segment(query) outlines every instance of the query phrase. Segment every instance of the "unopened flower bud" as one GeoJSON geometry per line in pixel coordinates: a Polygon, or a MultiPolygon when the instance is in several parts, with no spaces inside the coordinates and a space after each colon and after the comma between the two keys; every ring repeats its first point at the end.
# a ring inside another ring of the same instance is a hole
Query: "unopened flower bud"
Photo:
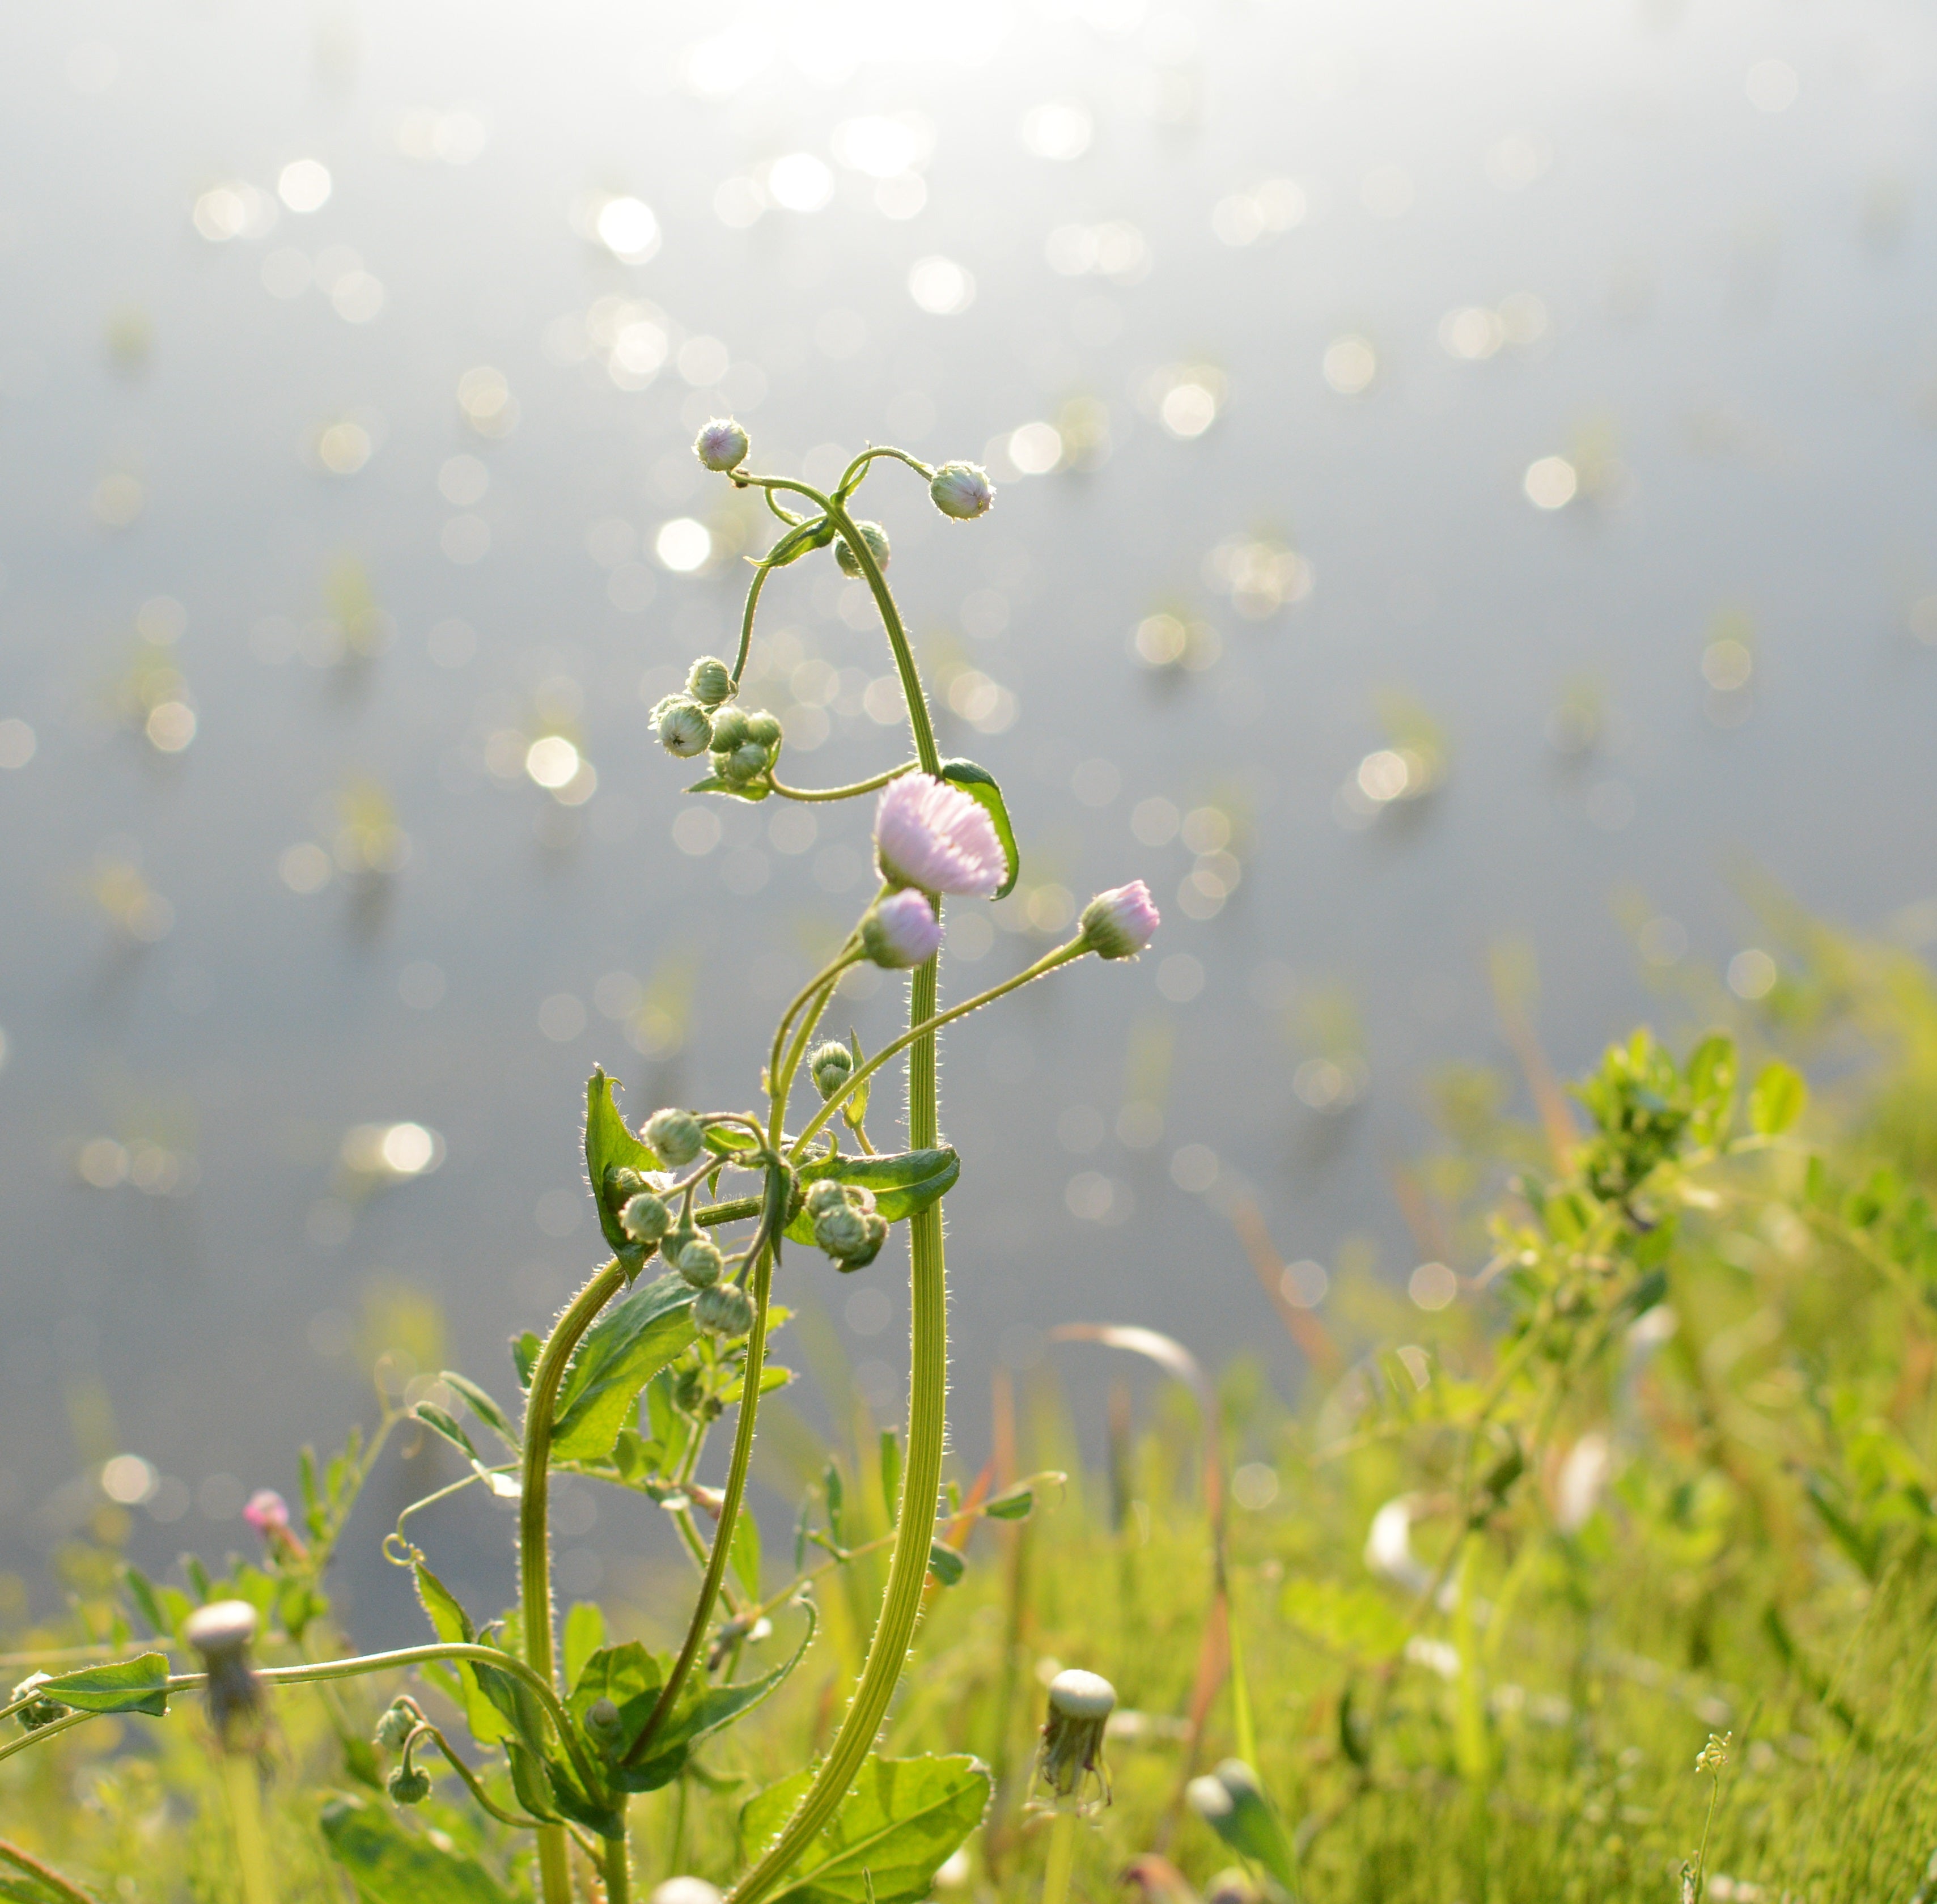
{"type": "Polygon", "coordinates": [[[769,747],[750,738],[736,747],[721,763],[721,772],[725,777],[740,781],[750,781],[765,772],[770,763],[769,747]]]}
{"type": "Polygon", "coordinates": [[[707,422],[699,432],[694,445],[694,452],[705,468],[719,474],[735,469],[749,453],[750,441],[747,432],[734,420],[715,418],[707,422]]]}
{"type": "Polygon", "coordinates": [[[844,1186],[832,1179],[819,1179],[809,1186],[805,1196],[805,1208],[810,1214],[817,1217],[830,1210],[844,1207],[847,1199],[844,1186]]]}
{"type": "Polygon", "coordinates": [[[632,1198],[650,1190],[651,1186],[644,1172],[629,1166],[614,1165],[606,1169],[603,1187],[605,1200],[614,1208],[621,1208],[632,1198]]]}
{"type": "Polygon", "coordinates": [[[782,723],[776,716],[765,710],[756,710],[746,715],[746,738],[768,749],[780,742],[783,732],[782,723]]]}
{"type": "Polygon", "coordinates": [[[1050,1684],[1038,1766],[1039,1775],[1059,1799],[1078,1793],[1087,1778],[1095,1778],[1107,1803],[1109,1784],[1102,1763],[1102,1745],[1105,1726],[1116,1702],[1115,1689],[1102,1676],[1081,1669],[1067,1669],[1058,1674],[1050,1684]]]}
{"type": "Polygon", "coordinates": [[[1106,960],[1134,958],[1148,945],[1161,920],[1144,882],[1138,881],[1097,895],[1086,905],[1081,917],[1081,934],[1087,947],[1106,960]]]}
{"type": "Polygon", "coordinates": [[[823,1101],[830,1099],[852,1074],[854,1067],[852,1054],[848,1048],[838,1041],[828,1041],[809,1055],[808,1066],[812,1080],[823,1101]]]}
{"type": "Polygon", "coordinates": [[[717,1283],[724,1270],[723,1258],[716,1245],[703,1235],[684,1243],[672,1265],[684,1280],[696,1290],[705,1290],[717,1283]]]}
{"type": "Polygon", "coordinates": [[[659,743],[675,757],[690,758],[706,750],[713,741],[713,727],[705,710],[696,702],[684,696],[669,696],[653,708],[651,717],[659,743]]]}
{"type": "Polygon", "coordinates": [[[931,498],[941,513],[956,520],[972,520],[987,513],[993,504],[995,491],[983,467],[963,461],[952,461],[940,467],[930,484],[931,498]]]}
{"type": "MultiPolygon", "coordinates": [[[[35,1699],[14,1715],[25,1730],[36,1730],[65,1716],[70,1708],[53,1699],[44,1696],[35,1699]]],[[[53,1676],[44,1672],[35,1672],[13,1687],[8,1704],[26,1698],[36,1687],[48,1682],[53,1676]]]]}
{"type": "Polygon", "coordinates": [[[586,1725],[595,1738],[604,1743],[616,1739],[620,1728],[620,1716],[618,1706],[611,1698],[602,1697],[593,1702],[586,1713],[586,1725]]]}
{"type": "Polygon", "coordinates": [[[889,894],[871,908],[860,924],[862,947],[867,957],[878,966],[892,969],[910,969],[925,964],[939,950],[943,930],[932,903],[924,893],[910,887],[889,894]]]}
{"type": "Polygon", "coordinates": [[[269,1541],[288,1530],[290,1519],[288,1505],[281,1496],[273,1490],[259,1489],[252,1494],[242,1509],[242,1518],[257,1533],[269,1541]]]}
{"type": "Polygon", "coordinates": [[[729,753],[749,738],[747,717],[744,710],[729,705],[720,710],[713,717],[711,746],[715,753],[729,753]]]}
{"type": "Polygon", "coordinates": [[[211,1718],[219,1739],[226,1749],[239,1727],[253,1724],[260,1706],[259,1689],[248,1659],[249,1648],[259,1622],[255,1608],[247,1602],[233,1599],[211,1602],[196,1610],[186,1623],[184,1634],[189,1645],[201,1654],[208,1678],[207,1699],[211,1718]]]}
{"type": "Polygon", "coordinates": [[[722,1893],[710,1883],[694,1876],[680,1875],[665,1880],[651,1892],[647,1904],[722,1904],[722,1893]]]}
{"type": "Polygon", "coordinates": [[[728,699],[734,692],[734,681],[726,663],[714,656],[704,656],[693,662],[686,687],[688,695],[704,708],[711,710],[728,699]]]}
{"type": "Polygon", "coordinates": [[[677,1169],[695,1160],[703,1146],[703,1135],[698,1121],[684,1110],[667,1108],[656,1111],[647,1120],[641,1132],[642,1141],[668,1167],[677,1169]]]}
{"type": "MultiPolygon", "coordinates": [[[[880,524],[869,521],[857,521],[854,526],[878,570],[884,571],[890,560],[890,544],[885,532],[880,524]]],[[[836,536],[832,546],[837,562],[842,572],[851,578],[860,578],[864,572],[859,559],[844,538],[836,536]]]]}
{"type": "Polygon", "coordinates": [[[867,1236],[863,1215],[844,1202],[820,1214],[814,1222],[815,1242],[830,1256],[844,1259],[864,1248],[867,1236]]]}
{"type": "Polygon", "coordinates": [[[754,1306],[750,1297],[735,1284],[717,1283],[701,1291],[693,1303],[693,1317],[696,1326],[703,1332],[729,1339],[745,1336],[752,1328],[754,1320],[754,1306]]]}
{"type": "Polygon", "coordinates": [[[391,1799],[399,1805],[410,1806],[421,1803],[430,1793],[432,1781],[427,1773],[416,1767],[401,1764],[391,1771],[386,1787],[391,1799]]]}
{"type": "Polygon", "coordinates": [[[665,1202],[651,1191],[642,1191],[628,1199],[620,1211],[620,1226],[630,1240],[641,1245],[653,1243],[664,1236],[671,1222],[671,1213],[665,1202]]]}
{"type": "Polygon", "coordinates": [[[400,1751],[420,1721],[420,1715],[412,1705],[401,1699],[389,1707],[379,1719],[374,1735],[374,1742],[380,1749],[393,1753],[400,1751]]]}

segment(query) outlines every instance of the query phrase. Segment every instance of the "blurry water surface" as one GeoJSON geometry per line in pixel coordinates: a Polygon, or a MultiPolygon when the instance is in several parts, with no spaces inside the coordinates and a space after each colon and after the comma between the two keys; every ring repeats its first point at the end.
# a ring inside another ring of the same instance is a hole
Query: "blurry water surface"
{"type": "MultiPolygon", "coordinates": [[[[599,1255],[574,1148],[586,1073],[607,1065],[629,1104],[748,1102],[771,1014],[866,896],[866,808],[707,808],[647,734],[645,709],[701,651],[728,653],[759,514],[701,476],[686,447],[705,417],[737,411],[765,468],[826,478],[865,439],[987,462],[1002,492],[985,523],[949,525],[892,466],[868,485],[953,750],[1004,782],[1027,861],[1015,899],[952,910],[954,996],[1017,968],[1096,887],[1146,876],[1166,914],[1150,957],[1066,974],[948,1038],[944,1123],[965,1160],[950,1211],[961,1444],[981,1449],[991,1368],[1033,1365],[1059,1320],[1136,1319],[1294,1381],[1299,1368],[1228,1218],[1253,1199],[1304,1300],[1353,1259],[1397,1281],[1450,1245],[1403,1220],[1391,1172],[1427,1143],[1425,1081],[1451,1060],[1502,1062],[1488,951],[1516,941],[1537,957],[1541,1035],[1565,1069],[1635,1017],[1722,1014],[1775,975],[1741,881],[1752,869],[1832,914],[1928,931],[1937,571],[1932,540],[1937,22],[1911,5],[1538,4],[845,8],[83,3],[17,15],[0,78],[0,1562],[34,1581],[115,1453],[141,1557],[231,1543],[244,1488],[292,1484],[295,1445],[341,1432],[363,1347],[438,1355],[399,1290],[442,1305],[447,1362],[511,1393],[505,1337],[550,1311],[599,1255]]],[[[747,698],[787,720],[786,775],[825,784],[903,758],[884,646],[864,599],[823,556],[776,579],[747,698]]],[[[785,1296],[823,1312],[885,1419],[905,1371],[905,1293],[893,1260],[850,1281],[802,1252],[785,1296]]],[[[576,1507],[568,1589],[653,1542],[638,1510],[576,1507]]],[[[447,1526],[493,1588],[507,1545],[482,1508],[447,1526]]],[[[839,1005],[868,1044],[890,1035],[899,985],[839,1005]]]]}

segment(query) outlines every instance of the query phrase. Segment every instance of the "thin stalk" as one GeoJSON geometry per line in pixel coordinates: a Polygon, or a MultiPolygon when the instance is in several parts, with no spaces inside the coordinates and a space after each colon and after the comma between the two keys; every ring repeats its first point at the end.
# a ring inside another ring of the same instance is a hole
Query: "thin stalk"
{"type": "MultiPolygon", "coordinates": [[[[557,1396],[571,1354],[601,1308],[627,1281],[625,1271],[616,1259],[596,1272],[554,1325],[535,1366],[526,1408],[520,1517],[520,1581],[521,1628],[527,1663],[553,1702],[556,1663],[548,1528],[549,1455],[557,1396]]],[[[541,1893],[545,1904],[571,1904],[571,1888],[565,1827],[547,1824],[537,1833],[541,1893]]],[[[564,1739],[575,1744],[571,1727],[560,1714],[556,1721],[564,1739]]],[[[590,1789],[601,1790],[603,1782],[594,1777],[590,1789]]]]}
{"type": "Polygon", "coordinates": [[[747,1481],[754,1436],[771,1285],[774,1239],[763,1238],[754,1257],[751,1286],[755,1317],[747,1340],[740,1409],[726,1487],[710,1557],[682,1647],[644,1728],[628,1755],[628,1763],[638,1763],[671,1712],[702,1649],[724,1575],[747,1481]]]}
{"type": "Polygon", "coordinates": [[[276,1896],[262,1816],[258,1777],[253,1753],[224,1751],[223,1770],[238,1872],[245,1904],[276,1904],[276,1896]]]}
{"type": "Polygon", "coordinates": [[[602,1869],[605,1886],[606,1904],[629,1904],[630,1892],[630,1869],[628,1841],[623,1837],[607,1840],[602,1869]]]}
{"type": "Polygon", "coordinates": [[[768,575],[774,572],[757,568],[746,600],[738,650],[732,672],[732,683],[737,690],[748,659],[753,625],[759,599],[768,575]]]}
{"type": "Polygon", "coordinates": [[[1077,1814],[1073,1807],[1059,1806],[1054,1814],[1050,1829],[1041,1904],[1066,1904],[1074,1863],[1077,1814]]]}
{"type": "Polygon", "coordinates": [[[932,481],[935,470],[905,452],[890,446],[871,447],[855,458],[847,467],[835,493],[850,492],[858,477],[875,460],[884,457],[899,460],[927,481],[932,481]]]}
{"type": "Polygon", "coordinates": [[[65,1904],[95,1904],[95,1900],[50,1867],[19,1846],[5,1840],[0,1840],[0,1866],[9,1865],[25,1873],[41,1887],[50,1897],[59,1898],[65,1904]]]}
{"type": "Polygon", "coordinates": [[[0,1742],[0,1761],[99,1715],[86,1711],[74,1711],[12,1739],[0,1742]]]}
{"type": "MultiPolygon", "coordinates": [[[[823,1105],[792,1144],[790,1155],[796,1158],[853,1091],[902,1051],[915,1044],[932,1051],[933,1033],[937,1030],[1086,954],[1089,947],[1078,938],[1055,949],[1017,975],[946,1011],[925,1017],[858,1069],[823,1105]]],[[[932,1002],[934,988],[935,960],[915,972],[911,1001],[926,974],[928,996],[932,1002]]],[[[917,1135],[911,1115],[911,1144],[918,1148],[934,1142],[934,1122],[929,1121],[926,1139],[917,1135]]],[[[912,1075],[915,1060],[911,1060],[911,1109],[914,1103],[912,1075]]]]}
{"type": "Polygon", "coordinates": [[[762,1134],[771,1147],[779,1149],[784,1127],[785,1091],[782,1089],[783,1063],[788,1028],[799,1014],[808,1007],[821,987],[831,986],[847,966],[856,962],[859,956],[852,935],[837,957],[814,975],[789,1004],[776,1026],[768,1069],[768,1081],[771,1108],[769,1130],[762,1134]]]}
{"type": "Polygon", "coordinates": [[[770,790],[780,796],[799,802],[838,802],[875,791],[919,766],[919,762],[910,761],[856,783],[837,788],[809,790],[792,787],[781,782],[769,772],[765,778],[770,790]]]}
{"type": "Polygon", "coordinates": [[[417,1729],[417,1736],[428,1739],[434,1743],[466,1786],[476,1802],[493,1819],[512,1828],[536,1830],[541,1828],[543,1821],[512,1813],[498,1805],[489,1795],[474,1771],[455,1751],[441,1730],[427,1723],[417,1729]]]}
{"type": "MultiPolygon", "coordinates": [[[[887,1584],[862,1672],[835,1738],[793,1818],[732,1892],[733,1904],[753,1904],[773,1887],[844,1797],[871,1746],[900,1676],[921,1605],[938,1504],[940,1473],[945,1438],[947,1348],[945,1262],[939,1208],[932,1205],[909,1219],[912,1320],[910,1399],[902,1491],[887,1584]]],[[[938,960],[932,960],[911,974],[908,1033],[893,1049],[912,1045],[908,1069],[908,1129],[913,1148],[932,1148],[938,1138],[938,1101],[935,1048],[938,960]]],[[[875,595],[900,676],[917,753],[923,771],[939,778],[940,759],[914,660],[896,605],[873,555],[843,507],[818,498],[841,532],[875,595]]],[[[813,1129],[825,1123],[844,1092],[829,1100],[813,1129]]],[[[847,1090],[878,1067],[878,1060],[850,1077],[847,1090]]]]}

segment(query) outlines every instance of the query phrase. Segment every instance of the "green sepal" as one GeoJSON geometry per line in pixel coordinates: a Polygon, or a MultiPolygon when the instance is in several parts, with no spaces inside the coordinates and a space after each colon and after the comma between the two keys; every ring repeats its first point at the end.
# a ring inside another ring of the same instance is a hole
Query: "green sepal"
{"type": "Polygon", "coordinates": [[[616,1106],[614,1081],[599,1066],[588,1081],[584,1151],[589,1181],[605,1239],[630,1275],[635,1275],[649,1251],[627,1237],[619,1220],[619,1210],[606,1190],[607,1173],[616,1166],[646,1172],[659,1170],[662,1166],[656,1156],[629,1127],[616,1106]]]}
{"type": "Polygon", "coordinates": [[[992,775],[977,763],[962,758],[941,761],[939,777],[968,794],[987,811],[1008,863],[1006,877],[993,896],[996,900],[1005,897],[1015,888],[1020,869],[1019,851],[1002,793],[992,775]]]}
{"type": "Polygon", "coordinates": [[[169,1663],[165,1654],[149,1651],[127,1660],[83,1668],[50,1678],[34,1689],[37,1695],[77,1711],[102,1715],[132,1711],[160,1718],[167,1713],[169,1663]]]}

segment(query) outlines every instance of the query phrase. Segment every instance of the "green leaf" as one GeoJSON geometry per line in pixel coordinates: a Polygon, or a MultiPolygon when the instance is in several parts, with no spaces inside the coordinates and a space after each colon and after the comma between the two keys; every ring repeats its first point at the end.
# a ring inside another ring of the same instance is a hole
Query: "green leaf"
{"type": "Polygon", "coordinates": [[[804,522],[785,532],[770,547],[765,556],[753,564],[759,568],[771,569],[789,565],[816,550],[827,546],[835,538],[835,526],[832,520],[823,516],[804,522]]]}
{"type": "Polygon", "coordinates": [[[428,1402],[420,1402],[411,1411],[414,1417],[442,1438],[460,1449],[473,1464],[480,1464],[480,1457],[464,1430],[446,1411],[428,1402]]]}
{"type": "Polygon", "coordinates": [[[769,796],[770,787],[764,779],[747,781],[731,781],[717,775],[710,775],[683,790],[687,793],[719,793],[754,803],[769,796]]]}
{"type": "Polygon", "coordinates": [[[1004,881],[993,896],[997,900],[1007,896],[1015,886],[1020,875],[1020,855],[1003,796],[994,778],[978,764],[964,759],[953,759],[941,763],[941,778],[968,794],[987,811],[1007,861],[1007,871],[1004,881]]]}
{"type": "Polygon", "coordinates": [[[597,1602],[577,1602],[571,1607],[564,1621],[562,1656],[565,1684],[574,1684],[582,1673],[586,1662],[605,1644],[606,1629],[605,1614],[597,1602]]]}
{"type": "Polygon", "coordinates": [[[607,1172],[617,1166],[650,1172],[660,1169],[659,1160],[628,1126],[615,1105],[614,1083],[601,1068],[596,1068],[588,1082],[584,1151],[590,1183],[606,1242],[633,1272],[644,1257],[641,1247],[627,1238],[620,1224],[618,1209],[606,1191],[607,1172]]]}
{"type": "MultiPolygon", "coordinates": [[[[763,1365],[760,1383],[760,1393],[762,1396],[791,1384],[797,1378],[796,1371],[782,1366],[771,1363],[763,1365]]],[[[730,1406],[741,1399],[744,1387],[744,1372],[725,1383],[718,1391],[717,1398],[723,1406],[730,1406]]]]}
{"type": "Polygon", "coordinates": [[[951,1587],[959,1583],[965,1571],[965,1562],[959,1553],[937,1540],[931,1544],[926,1572],[943,1587],[951,1587]]]}
{"type": "Polygon", "coordinates": [[[167,1712],[166,1681],[169,1676],[169,1662],[162,1653],[150,1651],[124,1661],[84,1668],[50,1678],[36,1689],[41,1695],[74,1710],[102,1715],[134,1711],[159,1718],[167,1712]]]}
{"type": "Polygon", "coordinates": [[[756,1517],[744,1511],[737,1517],[730,1551],[731,1567],[750,1599],[757,1603],[761,1598],[761,1542],[756,1517]]]}
{"type": "Polygon", "coordinates": [[[1738,1071],[1738,1059],[1735,1041],[1724,1033],[1714,1033],[1705,1038],[1690,1054],[1687,1064],[1687,1080],[1696,1107],[1693,1123],[1698,1141],[1708,1144],[1718,1143],[1725,1137],[1733,1114],[1733,1102],[1738,1071]]]}
{"type": "MultiPolygon", "coordinates": [[[[929,1896],[935,1872],[982,1820],[993,1786],[987,1769],[969,1755],[930,1756],[897,1760],[871,1754],[863,1763],[855,1784],[826,1827],[805,1848],[788,1881],[769,1895],[769,1904],[917,1904],[929,1896]]],[[[774,1839],[790,1818],[813,1779],[809,1769],[756,1794],[740,1813],[740,1834],[744,1856],[755,1856],[774,1839]]]]}
{"type": "Polygon", "coordinates": [[[605,1312],[586,1334],[566,1371],[554,1419],[552,1458],[556,1461],[603,1461],[610,1455],[645,1384],[693,1341],[695,1332],[691,1315],[694,1290],[675,1274],[636,1287],[605,1312]]]}
{"type": "Polygon", "coordinates": [[[1187,1793],[1193,1809],[1226,1844],[1268,1873],[1288,1893],[1295,1885],[1295,1856],[1292,1843],[1277,1812],[1264,1795],[1249,1766],[1235,1759],[1223,1761],[1213,1774],[1191,1781],[1187,1793]]]}
{"type": "Polygon", "coordinates": [[[879,1443],[881,1484],[885,1513],[890,1527],[897,1523],[900,1496],[900,1484],[902,1466],[900,1442],[896,1430],[889,1428],[881,1432],[879,1443]]]}
{"type": "Polygon", "coordinates": [[[1778,1136],[1795,1126],[1807,1102],[1807,1085],[1798,1072],[1781,1060],[1773,1060],[1759,1075],[1750,1094],[1748,1108],[1751,1126],[1759,1135],[1778,1136]]]}
{"type": "MultiPolygon", "coordinates": [[[[498,1681],[505,1678],[487,1669],[482,1675],[472,1662],[451,1662],[460,1686],[467,1725],[477,1743],[485,1746],[516,1738],[517,1730],[483,1683],[485,1675],[498,1681]]],[[[476,1633],[470,1617],[451,1590],[420,1560],[414,1568],[419,1599],[438,1639],[447,1643],[475,1644],[476,1633]]]]}
{"type": "Polygon", "coordinates": [[[533,1372],[542,1349],[542,1342],[535,1332],[526,1330],[511,1341],[511,1352],[521,1390],[529,1390],[533,1372]]]}
{"type": "Polygon", "coordinates": [[[1033,1509],[1035,1498],[1032,1487],[1021,1487],[997,1496],[985,1503],[982,1511],[985,1517],[1004,1520],[1017,1520],[1028,1518],[1033,1509]]]}
{"type": "Polygon", "coordinates": [[[456,1393],[514,1453],[520,1451],[521,1444],[517,1431],[504,1410],[487,1392],[459,1373],[447,1370],[441,1372],[438,1379],[456,1393]]]}
{"type": "Polygon", "coordinates": [[[331,1854],[349,1875],[363,1904],[513,1904],[511,1894],[476,1860],[439,1848],[418,1833],[406,1828],[393,1812],[356,1799],[344,1796],[330,1799],[322,1808],[321,1827],[331,1854]]]}
{"type": "MultiPolygon", "coordinates": [[[[866,1188],[875,1196],[878,1212],[890,1223],[933,1205],[952,1187],[959,1175],[959,1156],[952,1147],[944,1147],[879,1156],[824,1157],[802,1166],[796,1173],[796,1181],[802,1187],[817,1181],[831,1180],[866,1188]]],[[[814,1223],[802,1207],[784,1232],[788,1239],[811,1246],[814,1223]]]]}

